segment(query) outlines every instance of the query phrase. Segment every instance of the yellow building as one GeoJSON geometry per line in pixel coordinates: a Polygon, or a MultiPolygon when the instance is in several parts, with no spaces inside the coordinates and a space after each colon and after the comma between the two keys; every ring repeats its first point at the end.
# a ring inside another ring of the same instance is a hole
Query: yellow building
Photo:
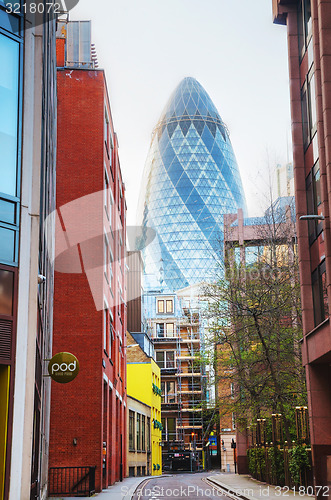
{"type": "Polygon", "coordinates": [[[161,436],[162,427],[161,420],[161,378],[160,369],[152,357],[153,346],[149,338],[145,333],[133,334],[127,333],[127,384],[128,406],[128,472],[130,476],[151,475],[162,475],[162,459],[161,436]],[[150,417],[146,414],[150,410],[150,417]]]}

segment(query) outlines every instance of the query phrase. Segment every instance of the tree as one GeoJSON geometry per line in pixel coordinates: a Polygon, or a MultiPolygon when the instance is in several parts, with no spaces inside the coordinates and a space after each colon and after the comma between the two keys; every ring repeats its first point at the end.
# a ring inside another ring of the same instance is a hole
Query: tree
{"type": "Polygon", "coordinates": [[[220,266],[220,272],[216,282],[207,286],[204,292],[210,302],[208,311],[211,337],[216,346],[215,357],[219,382],[227,381],[232,388],[232,394],[221,394],[219,404],[224,413],[234,412],[239,426],[241,420],[262,418],[271,412],[283,414],[285,435],[289,442],[293,436],[291,426],[294,422],[293,414],[295,405],[306,404],[306,395],[304,371],[302,367],[300,343],[302,336],[302,329],[300,305],[300,290],[294,226],[291,215],[291,207],[279,207],[272,205],[256,230],[254,240],[240,247],[237,240],[225,242],[224,266],[220,266]]]}

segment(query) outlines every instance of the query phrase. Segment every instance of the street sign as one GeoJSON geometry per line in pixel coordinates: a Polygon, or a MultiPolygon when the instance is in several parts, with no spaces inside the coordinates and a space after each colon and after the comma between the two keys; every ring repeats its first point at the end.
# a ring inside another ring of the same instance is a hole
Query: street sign
{"type": "Polygon", "coordinates": [[[79,372],[79,361],[73,354],[65,352],[61,352],[53,356],[53,358],[49,361],[48,370],[50,377],[55,381],[59,383],[69,383],[75,379],[79,372]]]}

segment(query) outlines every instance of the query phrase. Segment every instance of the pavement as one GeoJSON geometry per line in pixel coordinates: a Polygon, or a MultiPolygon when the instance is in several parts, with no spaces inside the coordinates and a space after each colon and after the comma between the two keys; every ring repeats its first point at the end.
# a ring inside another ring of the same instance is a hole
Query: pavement
{"type": "Polygon", "coordinates": [[[286,497],[292,499],[299,498],[305,500],[314,498],[314,495],[303,494],[305,490],[298,490],[294,491],[286,487],[278,487],[259,482],[247,475],[230,474],[222,473],[208,476],[207,480],[214,485],[220,487],[228,497],[235,499],[239,498],[245,500],[261,500],[267,498],[274,500],[280,500],[280,497],[286,497]]]}
{"type": "MultiPolygon", "coordinates": [[[[126,478],[121,482],[116,483],[108,488],[103,490],[102,492],[96,494],[91,497],[80,497],[81,498],[97,498],[101,500],[131,500],[134,493],[141,483],[148,479],[163,476],[145,476],[143,477],[132,477],[126,478]]],[[[77,500],[78,497],[49,497],[49,500],[77,500]]]]}

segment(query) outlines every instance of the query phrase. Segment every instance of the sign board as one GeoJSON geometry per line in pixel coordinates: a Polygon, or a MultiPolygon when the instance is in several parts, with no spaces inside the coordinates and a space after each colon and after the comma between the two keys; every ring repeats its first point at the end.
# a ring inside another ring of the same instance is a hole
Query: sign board
{"type": "Polygon", "coordinates": [[[75,379],[79,372],[79,361],[73,354],[65,352],[61,352],[53,356],[53,358],[49,361],[48,370],[50,377],[55,381],[59,383],[69,383],[75,379]]]}

